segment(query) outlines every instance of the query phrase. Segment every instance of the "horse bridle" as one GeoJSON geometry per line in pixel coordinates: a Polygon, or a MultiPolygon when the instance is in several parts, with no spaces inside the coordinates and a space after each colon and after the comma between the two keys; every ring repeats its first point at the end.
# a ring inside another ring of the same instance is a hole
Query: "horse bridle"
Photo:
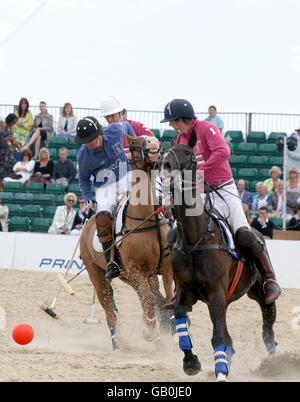
{"type": "MultiPolygon", "coordinates": [[[[129,149],[131,153],[131,160],[129,161],[130,165],[134,165],[137,169],[142,169],[136,164],[139,162],[145,161],[145,164],[144,168],[142,170],[148,171],[152,166],[152,164],[144,160],[146,159],[147,157],[150,162],[149,156],[149,154],[148,156],[150,150],[145,149],[143,146],[140,146],[134,145],[136,141],[137,140],[133,140],[132,144],[130,145],[129,149]],[[141,154],[138,156],[133,154],[133,151],[139,152],[141,154]]],[[[153,154],[158,153],[159,153],[159,149],[157,152],[152,152],[153,154]]]]}

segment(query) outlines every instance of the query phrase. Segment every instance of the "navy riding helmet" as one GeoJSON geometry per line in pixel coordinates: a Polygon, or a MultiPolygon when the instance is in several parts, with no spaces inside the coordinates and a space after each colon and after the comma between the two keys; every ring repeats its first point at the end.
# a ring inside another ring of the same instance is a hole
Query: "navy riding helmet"
{"type": "Polygon", "coordinates": [[[180,118],[185,119],[191,119],[195,117],[195,115],[193,107],[190,102],[184,99],[175,99],[173,100],[167,104],[164,110],[164,119],[160,121],[162,122],[160,123],[168,122],[179,119],[180,118]]]}

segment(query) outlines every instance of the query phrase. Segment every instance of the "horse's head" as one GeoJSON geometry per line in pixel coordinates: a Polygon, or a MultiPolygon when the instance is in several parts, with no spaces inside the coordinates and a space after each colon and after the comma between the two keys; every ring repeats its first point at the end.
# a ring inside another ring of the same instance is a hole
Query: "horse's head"
{"type": "Polygon", "coordinates": [[[129,147],[131,154],[130,165],[131,163],[133,169],[138,169],[149,170],[154,166],[160,155],[160,144],[157,138],[153,136],[142,136],[134,138],[127,134],[126,137],[129,147]]]}
{"type": "Polygon", "coordinates": [[[195,156],[191,147],[187,145],[183,145],[177,144],[168,150],[160,159],[158,163],[159,170],[159,174],[162,180],[167,182],[171,182],[171,188],[173,188],[173,183],[179,180],[182,181],[183,171],[192,171],[194,174],[196,171],[197,164],[195,156]]]}

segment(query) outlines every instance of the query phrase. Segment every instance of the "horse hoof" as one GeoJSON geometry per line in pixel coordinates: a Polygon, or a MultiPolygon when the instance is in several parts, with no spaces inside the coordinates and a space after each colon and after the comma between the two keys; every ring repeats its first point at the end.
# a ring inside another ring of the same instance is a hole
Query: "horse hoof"
{"type": "Polygon", "coordinates": [[[195,355],[192,357],[184,358],[183,361],[183,369],[186,374],[190,376],[192,376],[198,374],[201,370],[201,364],[197,356],[195,355]]]}
{"type": "Polygon", "coordinates": [[[217,377],[217,382],[229,382],[226,375],[222,373],[219,373],[217,377]]]}

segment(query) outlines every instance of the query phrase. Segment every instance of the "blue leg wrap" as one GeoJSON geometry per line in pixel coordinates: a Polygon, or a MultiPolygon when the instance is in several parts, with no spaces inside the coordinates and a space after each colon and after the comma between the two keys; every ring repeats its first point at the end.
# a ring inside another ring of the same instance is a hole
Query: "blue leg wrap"
{"type": "Polygon", "coordinates": [[[113,329],[110,329],[111,336],[112,342],[113,350],[118,349],[118,346],[115,339],[115,329],[111,328],[113,329]]]}
{"type": "Polygon", "coordinates": [[[191,339],[189,335],[187,323],[187,317],[182,318],[176,319],[176,330],[179,337],[179,345],[181,350],[192,350],[192,343],[191,339]]]}
{"type": "Polygon", "coordinates": [[[217,346],[214,350],[215,356],[214,354],[215,362],[215,373],[217,377],[220,373],[221,373],[227,376],[228,376],[230,370],[231,360],[232,355],[236,352],[234,350],[231,346],[219,345],[221,346],[217,346]]]}
{"type": "Polygon", "coordinates": [[[277,342],[273,341],[274,342],[271,342],[267,344],[266,345],[266,346],[269,356],[275,355],[276,353],[277,342]]]}

